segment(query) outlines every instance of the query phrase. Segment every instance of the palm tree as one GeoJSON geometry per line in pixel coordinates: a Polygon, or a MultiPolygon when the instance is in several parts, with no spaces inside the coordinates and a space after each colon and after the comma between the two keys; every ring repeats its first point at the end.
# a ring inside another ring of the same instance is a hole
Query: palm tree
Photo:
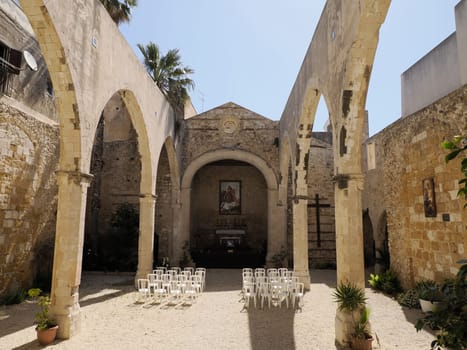
{"type": "Polygon", "coordinates": [[[100,0],[101,2],[107,10],[109,14],[116,24],[118,25],[122,23],[130,21],[131,13],[131,8],[137,6],[137,0],[123,0],[123,3],[119,0],[100,0]]]}
{"type": "Polygon", "coordinates": [[[187,76],[193,74],[194,70],[186,66],[182,66],[180,54],[178,49],[169,50],[166,55],[161,56],[160,50],[157,44],[150,42],[145,46],[139,44],[137,45],[143,55],[146,69],[156,84],[167,97],[170,103],[174,106],[183,110],[185,102],[189,97],[188,93],[188,89],[193,89],[194,85],[194,81],[187,76]]]}

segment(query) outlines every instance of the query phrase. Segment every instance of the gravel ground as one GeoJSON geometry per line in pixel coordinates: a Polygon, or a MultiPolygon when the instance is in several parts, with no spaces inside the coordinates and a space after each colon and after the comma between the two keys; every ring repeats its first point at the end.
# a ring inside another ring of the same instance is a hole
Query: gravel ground
{"type": "MultiPolygon", "coordinates": [[[[83,274],[80,291],[82,316],[82,328],[80,334],[68,340],[57,340],[46,349],[114,349],[241,350],[287,350],[334,349],[334,321],[336,305],[331,298],[335,284],[335,270],[311,270],[312,289],[305,294],[303,311],[295,311],[285,308],[257,309],[250,307],[249,311],[242,310],[239,294],[241,283],[241,270],[208,269],[207,274],[207,286],[205,291],[192,306],[153,305],[149,303],[136,304],[131,276],[95,274],[83,274]]],[[[379,341],[374,342],[373,349],[386,350],[428,350],[433,336],[427,332],[415,332],[414,323],[421,311],[401,308],[395,300],[367,289],[368,303],[371,310],[372,329],[379,341]]],[[[26,302],[18,305],[0,307],[0,349],[40,349],[32,323],[37,305],[26,302]]]]}

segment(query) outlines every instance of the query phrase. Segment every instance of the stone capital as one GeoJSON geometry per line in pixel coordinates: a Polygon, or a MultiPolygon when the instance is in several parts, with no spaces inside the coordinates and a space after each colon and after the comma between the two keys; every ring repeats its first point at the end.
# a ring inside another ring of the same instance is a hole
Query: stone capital
{"type": "Polygon", "coordinates": [[[88,187],[90,184],[94,176],[91,174],[87,173],[83,173],[79,171],[62,170],[58,170],[55,172],[58,180],[67,180],[67,181],[75,183],[77,185],[82,185],[88,187]]]}
{"type": "Polygon", "coordinates": [[[157,199],[157,195],[155,195],[150,193],[148,194],[141,194],[139,195],[139,199],[140,203],[148,203],[153,204],[151,203],[156,203],[157,199]]]}

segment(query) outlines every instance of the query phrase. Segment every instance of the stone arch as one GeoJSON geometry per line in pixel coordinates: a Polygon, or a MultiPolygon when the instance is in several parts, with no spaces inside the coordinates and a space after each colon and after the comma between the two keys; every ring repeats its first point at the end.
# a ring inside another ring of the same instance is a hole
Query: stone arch
{"type": "Polygon", "coordinates": [[[280,171],[280,180],[279,187],[280,191],[279,196],[282,202],[286,201],[287,195],[287,190],[289,178],[289,170],[290,162],[292,158],[292,151],[290,143],[290,138],[286,132],[282,137],[280,143],[279,161],[280,171]]]}
{"type": "Polygon", "coordinates": [[[181,188],[185,189],[190,187],[193,176],[201,167],[207,164],[218,160],[227,159],[242,161],[250,164],[260,170],[264,177],[269,190],[277,190],[277,179],[271,167],[261,158],[252,153],[240,150],[234,150],[223,149],[205,153],[191,162],[186,169],[182,178],[181,188]]]}
{"type": "Polygon", "coordinates": [[[205,153],[191,162],[186,169],[182,177],[181,190],[182,214],[181,222],[183,223],[179,232],[174,232],[174,255],[176,259],[181,257],[181,248],[185,241],[189,241],[190,233],[190,216],[191,188],[194,175],[204,166],[213,162],[227,159],[244,162],[249,164],[256,168],[263,176],[267,187],[268,235],[267,260],[280,251],[281,245],[283,245],[283,228],[276,224],[277,217],[280,215],[278,203],[278,184],[276,176],[271,168],[263,159],[252,153],[240,150],[221,149],[205,153]]]}
{"type": "Polygon", "coordinates": [[[173,258],[173,233],[179,230],[180,222],[180,177],[178,160],[173,139],[169,136],[165,141],[161,150],[157,171],[156,187],[155,191],[156,195],[155,218],[154,257],[154,264],[163,257],[168,257],[171,262],[173,258]]]}
{"type": "Polygon", "coordinates": [[[152,268],[152,257],[155,198],[154,194],[158,152],[167,136],[173,133],[174,113],[167,100],[148,75],[129,45],[124,39],[100,2],[96,1],[73,1],[65,8],[57,1],[21,1],[21,5],[35,32],[51,77],[56,98],[60,129],[60,152],[59,169],[57,173],[58,201],[55,254],[52,288],[51,312],[60,326],[58,336],[66,339],[79,332],[80,322],[78,301],[83,243],[86,194],[92,176],[88,174],[91,160],[92,142],[102,109],[110,98],[117,92],[122,96],[138,136],[138,148],[142,162],[140,190],[140,219],[139,254],[137,278],[145,276],[152,268]],[[133,69],[121,70],[120,66],[129,66],[133,69]],[[66,30],[71,26],[77,30],[66,30]]]}

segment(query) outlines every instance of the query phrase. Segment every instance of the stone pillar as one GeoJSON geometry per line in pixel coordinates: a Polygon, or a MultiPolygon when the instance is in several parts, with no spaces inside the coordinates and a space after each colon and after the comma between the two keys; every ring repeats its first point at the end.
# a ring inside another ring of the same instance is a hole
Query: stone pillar
{"type": "Polygon", "coordinates": [[[137,283],[137,279],[143,278],[147,278],[147,274],[152,272],[153,268],[153,258],[154,236],[154,223],[156,196],[152,194],[143,194],[140,198],[140,215],[139,232],[138,255],[138,268],[135,279],[135,286],[137,283]]]}
{"type": "MultiPolygon", "coordinates": [[[[363,239],[362,213],[361,194],[363,187],[363,176],[360,174],[341,174],[336,176],[335,193],[336,246],[337,274],[337,282],[346,281],[350,281],[363,289],[365,286],[363,239]]],[[[347,317],[341,312],[337,312],[335,320],[336,344],[343,346],[349,341],[349,329],[353,327],[351,318],[347,317]]]]}
{"type": "Polygon", "coordinates": [[[268,226],[267,245],[267,249],[266,262],[268,266],[272,266],[271,261],[273,256],[281,252],[281,249],[286,249],[286,234],[283,230],[284,226],[285,217],[282,215],[283,213],[282,207],[278,206],[278,191],[275,189],[267,189],[268,210],[267,214],[268,226]]]}
{"type": "Polygon", "coordinates": [[[191,188],[181,188],[181,226],[180,231],[174,232],[173,255],[174,262],[178,263],[183,256],[183,252],[182,247],[185,242],[190,240],[190,236],[191,198],[191,188]]]}
{"type": "Polygon", "coordinates": [[[306,290],[310,290],[310,281],[308,251],[308,234],[307,199],[295,199],[293,202],[293,238],[294,270],[294,276],[298,276],[301,283],[303,283],[306,290]]]}
{"type": "MultiPolygon", "coordinates": [[[[171,259],[175,256],[175,235],[179,235],[182,231],[183,225],[183,208],[180,199],[180,195],[181,195],[180,191],[174,191],[172,196],[175,196],[175,200],[173,201],[172,208],[173,225],[172,226],[172,237],[169,238],[169,260],[172,261],[171,259]]],[[[176,253],[179,254],[179,252],[176,253]]]]}
{"type": "Polygon", "coordinates": [[[82,173],[74,171],[57,171],[58,195],[58,202],[52,283],[50,313],[59,325],[58,334],[59,338],[67,339],[80,332],[80,325],[79,288],[81,277],[84,235],[84,227],[87,190],[89,186],[92,175],[82,173]]]}

